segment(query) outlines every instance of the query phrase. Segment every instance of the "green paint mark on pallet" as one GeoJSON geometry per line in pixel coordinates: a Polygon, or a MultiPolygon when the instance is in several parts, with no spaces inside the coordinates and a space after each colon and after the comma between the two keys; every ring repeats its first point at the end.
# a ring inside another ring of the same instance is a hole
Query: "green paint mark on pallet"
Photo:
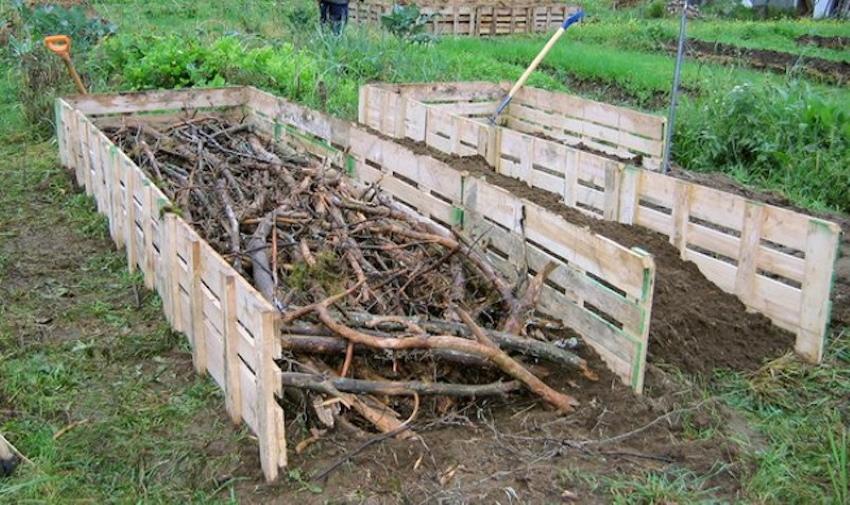
{"type": "Polygon", "coordinates": [[[354,178],[356,177],[356,160],[352,155],[348,154],[345,159],[345,171],[348,176],[354,178]]]}
{"type": "Polygon", "coordinates": [[[460,207],[453,206],[451,213],[451,226],[457,226],[463,229],[464,223],[464,209],[460,207]]]}

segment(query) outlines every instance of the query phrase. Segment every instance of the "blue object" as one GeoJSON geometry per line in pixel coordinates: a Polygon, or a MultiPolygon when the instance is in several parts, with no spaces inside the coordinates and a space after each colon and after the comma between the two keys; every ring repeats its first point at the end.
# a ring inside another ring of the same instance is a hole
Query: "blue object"
{"type": "Polygon", "coordinates": [[[563,22],[562,27],[565,31],[569,26],[581,20],[584,16],[584,12],[580,10],[568,18],[563,22]]]}

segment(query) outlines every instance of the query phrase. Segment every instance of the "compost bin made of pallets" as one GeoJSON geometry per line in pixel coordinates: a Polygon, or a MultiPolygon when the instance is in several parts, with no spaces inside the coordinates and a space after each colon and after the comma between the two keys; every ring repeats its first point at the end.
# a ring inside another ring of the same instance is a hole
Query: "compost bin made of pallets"
{"type": "Polygon", "coordinates": [[[536,205],[512,195],[480,179],[472,178],[428,156],[421,156],[354,125],[293,104],[251,87],[68,97],[56,101],[57,136],[62,164],[74,171],[77,180],[96,201],[98,210],[107,216],[110,234],[117,245],[126,249],[129,269],[142,271],[146,285],[161,294],[165,315],[174,329],[187,334],[197,372],[208,373],[224,392],[227,411],[234,423],[245,422],[258,438],[262,468],[269,481],[275,480],[287,461],[279,366],[274,361],[281,357],[279,313],[173,209],[172,203],[146,174],[96,126],[125,114],[140,118],[181,117],[198,110],[236,111],[266,136],[323,160],[346,172],[354,183],[373,184],[422,217],[461,233],[493,233],[496,250],[486,251],[500,270],[513,275],[529,275],[548,260],[557,265],[541,295],[539,309],[579,333],[596,349],[611,369],[638,392],[642,389],[655,269],[651,254],[629,249],[574,225],[536,205]]]}
{"type": "Polygon", "coordinates": [[[390,13],[395,5],[414,4],[420,8],[422,14],[434,16],[427,26],[431,33],[445,35],[467,35],[474,36],[545,32],[559,27],[566,18],[578,11],[580,7],[553,2],[540,2],[501,0],[479,0],[470,2],[430,0],[425,0],[416,2],[383,0],[352,1],[349,5],[351,22],[380,24],[381,17],[390,13]]]}
{"type": "Polygon", "coordinates": [[[642,226],[667,236],[683,258],[696,264],[704,276],[726,292],[736,295],[748,308],[767,315],[775,324],[796,334],[795,351],[810,362],[821,362],[830,320],[832,282],[841,228],[835,223],[655,171],[663,148],[665,122],[663,118],[570,95],[526,87],[520,91],[497,127],[487,121],[510,84],[462,82],[431,84],[372,84],[360,88],[359,122],[394,138],[408,138],[454,156],[482,156],[493,170],[562,197],[562,203],[598,218],[642,226]],[[625,161],[617,157],[636,157],[625,161]]]}

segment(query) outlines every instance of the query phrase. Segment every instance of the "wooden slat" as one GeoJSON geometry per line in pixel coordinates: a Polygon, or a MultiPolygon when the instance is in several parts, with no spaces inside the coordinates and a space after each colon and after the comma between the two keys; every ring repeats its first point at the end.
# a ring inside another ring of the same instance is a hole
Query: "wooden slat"
{"type": "Polygon", "coordinates": [[[244,103],[243,93],[246,88],[238,87],[231,88],[205,89],[191,89],[172,91],[157,91],[131,92],[119,94],[102,94],[80,95],[67,99],[70,104],[85,115],[122,114],[137,112],[147,112],[206,108],[217,108],[238,106],[244,103]]]}
{"type": "Polygon", "coordinates": [[[836,259],[841,230],[836,224],[817,219],[811,219],[806,240],[806,258],[804,278],[802,288],[799,326],[801,330],[796,343],[795,350],[809,361],[817,363],[822,360],[827,329],[830,319],[831,303],[829,299],[833,281],[833,267],[836,259]]]}
{"type": "Polygon", "coordinates": [[[235,282],[236,276],[235,272],[221,271],[220,287],[220,298],[222,306],[223,333],[224,343],[225,401],[228,413],[231,419],[235,424],[239,424],[243,418],[243,402],[241,390],[241,379],[240,370],[243,366],[238,354],[238,341],[236,313],[236,293],[235,282]]]}
{"type": "Polygon", "coordinates": [[[754,296],[755,284],[754,279],[757,273],[757,264],[759,263],[760,239],[764,218],[764,206],[753,202],[748,202],[745,209],[745,213],[741,236],[739,242],[739,250],[730,256],[737,258],[738,262],[736,274],[735,292],[745,303],[754,296]]]}
{"type": "Polygon", "coordinates": [[[634,297],[640,297],[642,290],[642,263],[628,250],[610,240],[568,223],[562,218],[535,205],[526,205],[525,229],[529,238],[542,245],[589,272],[602,278],[634,297]]]}

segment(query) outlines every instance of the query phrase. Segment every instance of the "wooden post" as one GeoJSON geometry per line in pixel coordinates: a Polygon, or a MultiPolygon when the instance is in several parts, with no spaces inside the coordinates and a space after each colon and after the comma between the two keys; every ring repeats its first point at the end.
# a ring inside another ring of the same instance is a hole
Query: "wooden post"
{"type": "Polygon", "coordinates": [[[459,25],[459,17],[460,15],[458,6],[454,6],[453,9],[453,30],[452,34],[455,35],[459,35],[460,30],[459,25]]]}
{"type": "Polygon", "coordinates": [[[125,241],[126,233],[124,229],[126,223],[125,221],[124,198],[122,194],[122,189],[120,163],[117,147],[113,145],[110,150],[110,168],[112,181],[113,185],[112,190],[112,195],[114,218],[113,224],[115,232],[113,237],[117,247],[119,249],[125,246],[125,241]]]}
{"type": "Polygon", "coordinates": [[[565,152],[564,161],[564,180],[563,197],[565,205],[575,209],[577,200],[578,169],[581,153],[577,150],[568,147],[565,152]]]}
{"type": "Polygon", "coordinates": [[[128,268],[131,274],[135,272],[138,264],[136,215],[136,208],[134,196],[136,184],[136,174],[135,170],[129,167],[125,166],[126,177],[125,188],[125,204],[126,208],[125,223],[125,243],[127,258],[128,268]]]}
{"type": "Polygon", "coordinates": [[[203,300],[204,296],[201,284],[202,262],[201,243],[199,238],[192,238],[190,245],[191,250],[189,260],[190,272],[192,281],[190,306],[191,314],[191,320],[190,324],[192,340],[193,362],[197,373],[203,375],[207,370],[207,346],[203,312],[203,300]]]}
{"type": "Polygon", "coordinates": [[[81,161],[81,155],[80,146],[82,141],[81,122],[81,114],[75,109],[72,115],[72,134],[71,132],[72,141],[71,154],[74,167],[77,185],[84,188],[85,182],[85,175],[83,171],[83,164],[81,161]]]}
{"type": "Polygon", "coordinates": [[[397,95],[397,99],[395,113],[395,127],[394,138],[403,139],[406,137],[406,129],[407,109],[408,99],[401,95],[397,95]]]}
{"type": "Polygon", "coordinates": [[[154,289],[155,285],[154,272],[155,274],[154,259],[152,219],[153,212],[152,193],[152,189],[149,182],[146,178],[142,180],[143,188],[141,217],[144,243],[143,254],[143,269],[145,285],[148,289],[154,289]]]}
{"type": "Polygon", "coordinates": [[[620,199],[617,220],[621,223],[632,225],[634,222],[639,203],[639,191],[641,180],[641,173],[639,169],[630,165],[626,165],[623,170],[620,188],[620,199]]]}
{"type": "Polygon", "coordinates": [[[689,216],[690,204],[689,200],[690,184],[685,181],[677,180],[675,185],[673,206],[672,209],[673,227],[670,241],[679,251],[683,257],[687,244],[686,233],[689,221],[689,216]]]}
{"type": "Polygon", "coordinates": [[[261,320],[261,333],[255,336],[257,345],[257,397],[258,435],[260,450],[261,465],[267,481],[272,482],[277,478],[281,460],[281,451],[285,452],[285,438],[280,437],[284,428],[276,425],[281,416],[275,411],[281,410],[275,398],[275,391],[280,388],[280,375],[274,360],[276,356],[275,348],[279,346],[279,336],[276,330],[276,311],[265,311],[260,314],[261,320]]]}
{"type": "Polygon", "coordinates": [[[167,213],[165,217],[166,233],[163,234],[164,240],[160,247],[160,253],[166,270],[165,281],[166,288],[162,294],[164,308],[169,316],[171,324],[175,331],[185,333],[185,327],[183,323],[182,298],[180,291],[180,270],[182,269],[178,255],[177,219],[172,213],[167,213]]]}
{"type": "Polygon", "coordinates": [[[746,202],[739,247],[735,284],[735,293],[745,304],[751,304],[753,299],[761,236],[765,213],[763,204],[751,201],[746,202]]]}
{"type": "Polygon", "coordinates": [[[240,360],[238,352],[239,347],[238,342],[239,337],[237,328],[235,274],[222,272],[220,276],[220,301],[223,315],[222,328],[224,344],[224,356],[226,407],[231,420],[238,425],[242,420],[242,401],[240,377],[240,360]]]}
{"type": "Polygon", "coordinates": [[[83,141],[81,151],[83,160],[83,164],[85,187],[86,195],[93,196],[93,186],[91,170],[90,130],[90,124],[87,118],[82,117],[83,141]]]}
{"type": "Polygon", "coordinates": [[[359,87],[358,112],[358,122],[362,124],[367,126],[371,126],[368,120],[368,99],[370,88],[372,86],[366,85],[359,87]]]}
{"type": "Polygon", "coordinates": [[[119,185],[115,179],[113,167],[117,149],[115,145],[104,136],[103,139],[103,148],[104,152],[101,161],[102,170],[106,181],[106,195],[108,203],[108,221],[110,236],[116,245],[118,242],[118,235],[117,224],[119,220],[118,213],[118,204],[116,194],[116,187],[119,185]]]}
{"type": "Polygon", "coordinates": [[[795,347],[796,352],[809,362],[818,363],[822,360],[827,331],[830,320],[831,304],[829,297],[832,288],[835,262],[840,238],[840,228],[836,224],[813,218],[809,222],[805,254],[805,270],[802,287],[800,325],[795,347]]]}
{"type": "Polygon", "coordinates": [[[619,205],[622,168],[622,164],[608,160],[605,164],[604,190],[603,219],[611,221],[616,221],[619,213],[619,205]]]}
{"type": "Polygon", "coordinates": [[[649,342],[649,335],[656,269],[653,256],[642,248],[634,247],[630,250],[641,256],[644,264],[643,277],[643,285],[639,302],[641,309],[641,320],[638,337],[640,341],[639,347],[632,364],[632,377],[631,384],[637,394],[642,394],[644,386],[647,353],[649,342]]]}

